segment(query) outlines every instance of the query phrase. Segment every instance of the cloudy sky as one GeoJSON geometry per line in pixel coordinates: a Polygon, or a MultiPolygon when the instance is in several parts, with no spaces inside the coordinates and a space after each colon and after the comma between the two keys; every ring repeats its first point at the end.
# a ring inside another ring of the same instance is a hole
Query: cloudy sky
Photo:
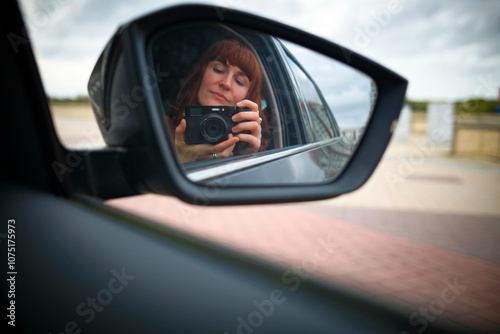
{"type": "MultiPolygon", "coordinates": [[[[430,99],[436,101],[453,101],[475,97],[498,98],[500,85],[500,1],[496,0],[357,0],[345,1],[323,0],[215,0],[202,3],[243,10],[297,27],[347,47],[380,63],[406,77],[410,83],[407,96],[411,99],[430,99]]],[[[51,96],[62,97],[85,95],[88,78],[99,55],[106,43],[120,24],[139,16],[164,7],[185,2],[164,0],[22,0],[21,4],[25,15],[47,93],[51,96]]]]}

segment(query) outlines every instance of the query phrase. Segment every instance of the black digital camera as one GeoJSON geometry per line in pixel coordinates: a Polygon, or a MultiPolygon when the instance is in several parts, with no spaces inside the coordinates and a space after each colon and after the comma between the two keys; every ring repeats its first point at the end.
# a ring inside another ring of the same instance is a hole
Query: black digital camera
{"type": "MultiPolygon", "coordinates": [[[[216,144],[227,140],[228,134],[232,133],[231,129],[239,123],[233,122],[231,117],[242,111],[250,111],[250,109],[246,107],[224,106],[186,106],[185,111],[186,126],[185,139],[186,144],[216,144]]],[[[250,131],[244,131],[241,133],[250,133],[250,131]]]]}

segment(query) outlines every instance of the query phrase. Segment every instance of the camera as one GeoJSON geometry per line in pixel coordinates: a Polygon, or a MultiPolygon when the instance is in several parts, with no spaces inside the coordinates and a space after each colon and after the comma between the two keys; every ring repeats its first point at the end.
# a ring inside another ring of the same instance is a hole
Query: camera
{"type": "MultiPolygon", "coordinates": [[[[231,129],[238,124],[231,119],[233,116],[242,111],[250,111],[250,109],[246,107],[224,106],[186,106],[185,113],[186,124],[185,141],[188,144],[216,144],[227,140],[228,134],[232,133],[231,129]]],[[[251,133],[248,131],[244,131],[241,133],[251,133]]]]}

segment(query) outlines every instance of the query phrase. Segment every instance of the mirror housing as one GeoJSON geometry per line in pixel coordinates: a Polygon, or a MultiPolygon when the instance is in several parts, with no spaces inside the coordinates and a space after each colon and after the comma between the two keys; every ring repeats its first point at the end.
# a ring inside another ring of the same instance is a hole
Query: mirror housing
{"type": "MultiPolygon", "coordinates": [[[[92,106],[101,130],[110,152],[120,151],[120,165],[131,189],[138,193],[153,193],[174,195],[186,202],[203,205],[250,204],[314,200],[330,198],[355,190],[365,183],[379,162],[388,144],[403,105],[407,84],[405,79],[384,67],[348,49],[292,27],[247,13],[215,6],[195,5],[181,5],[161,10],[134,20],[120,27],[103,51],[90,77],[88,88],[92,106]],[[230,24],[272,35],[308,48],[349,66],[371,77],[377,86],[377,98],[368,124],[355,152],[339,176],[329,183],[305,185],[255,185],[235,186],[224,182],[196,183],[187,178],[183,169],[177,160],[172,137],[165,134],[170,132],[163,116],[162,102],[157,88],[160,80],[169,74],[161,68],[155,67],[148,53],[148,42],[155,32],[170,26],[199,21],[230,24]]],[[[116,198],[118,193],[103,190],[102,193],[113,193],[116,198]]]]}

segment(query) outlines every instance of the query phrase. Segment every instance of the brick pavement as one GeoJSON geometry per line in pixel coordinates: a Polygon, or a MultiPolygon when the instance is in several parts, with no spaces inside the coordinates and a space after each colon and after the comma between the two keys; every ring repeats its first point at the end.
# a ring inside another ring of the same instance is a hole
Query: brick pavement
{"type": "Polygon", "coordinates": [[[315,214],[298,208],[275,205],[263,206],[243,206],[215,208],[190,206],[176,199],[154,195],[143,195],[134,197],[108,201],[110,205],[130,211],[159,222],[248,253],[256,255],[329,281],[393,304],[406,309],[409,317],[413,314],[417,330],[422,329],[426,320],[454,322],[480,330],[500,329],[500,266],[491,262],[439,248],[431,245],[315,214]],[[323,241],[331,245],[335,252],[320,261],[314,258],[315,251],[323,241]],[[420,306],[430,310],[427,318],[422,316],[420,306]],[[449,289],[443,294],[449,285],[458,287],[455,295],[449,289]]]}
{"type": "Polygon", "coordinates": [[[321,205],[313,205],[301,208],[338,221],[347,222],[372,229],[378,231],[429,244],[437,247],[475,257],[500,265],[500,216],[426,212],[414,210],[392,210],[357,207],[359,208],[321,205]]]}
{"type": "Polygon", "coordinates": [[[428,159],[409,172],[405,164],[408,160],[399,154],[384,159],[367,184],[357,191],[331,200],[293,204],[293,206],[317,214],[433,245],[442,248],[477,257],[500,264],[500,167],[489,164],[473,164],[469,162],[459,162],[449,159],[428,159]],[[399,170],[405,171],[404,177],[396,183],[389,182],[391,175],[399,175],[399,170]]]}

